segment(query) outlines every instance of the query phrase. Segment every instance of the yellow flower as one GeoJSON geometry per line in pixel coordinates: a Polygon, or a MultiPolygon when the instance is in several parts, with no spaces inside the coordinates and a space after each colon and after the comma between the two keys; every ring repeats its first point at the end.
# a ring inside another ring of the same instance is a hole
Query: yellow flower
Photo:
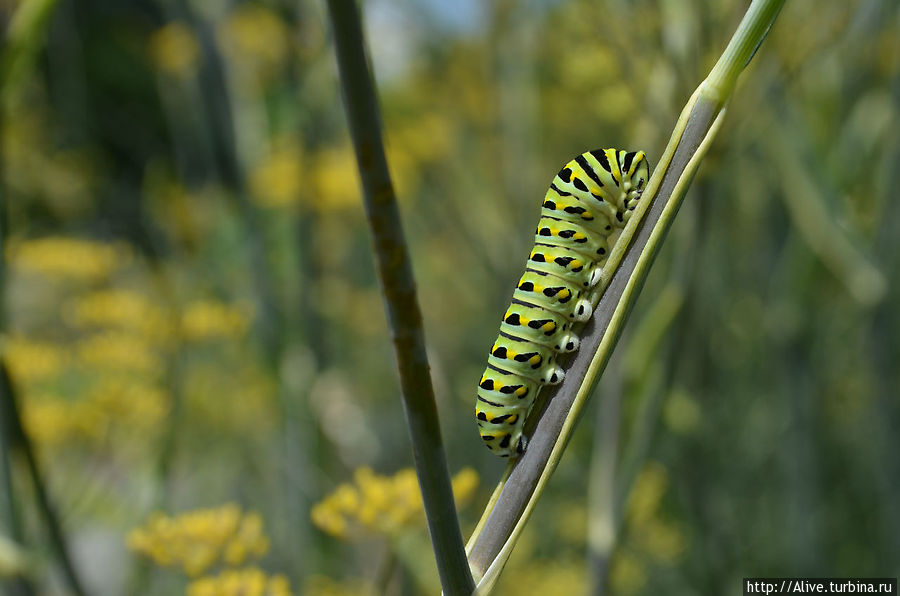
{"type": "MultiPolygon", "coordinates": [[[[200,575],[221,559],[230,564],[239,564],[250,558],[258,558],[268,550],[269,541],[262,528],[262,520],[258,513],[249,512],[245,516],[237,505],[228,504],[218,508],[192,511],[173,517],[155,513],[145,525],[132,531],[128,538],[128,548],[152,558],[158,565],[165,566],[179,565],[190,576],[200,575]]],[[[256,574],[223,576],[198,581],[196,588],[200,593],[210,585],[218,586],[216,594],[232,594],[223,587],[239,583],[256,574]]]]}
{"type": "Polygon", "coordinates": [[[256,203],[263,207],[276,208],[284,208],[296,204],[303,188],[303,179],[302,154],[297,144],[287,144],[276,148],[250,173],[250,185],[253,198],[256,203]]]}
{"type": "Polygon", "coordinates": [[[247,308],[243,305],[239,306],[232,306],[217,301],[207,300],[198,300],[187,305],[181,317],[182,331],[185,339],[197,341],[213,338],[239,338],[245,335],[249,326],[250,318],[246,313],[247,308]]]}
{"type": "Polygon", "coordinates": [[[311,208],[321,212],[333,211],[350,208],[357,209],[361,203],[360,185],[356,165],[356,161],[351,147],[348,145],[322,150],[315,156],[311,177],[313,193],[311,208]]]}
{"type": "Polygon", "coordinates": [[[153,376],[159,375],[163,366],[159,356],[142,336],[117,331],[106,331],[88,337],[79,341],[76,347],[77,356],[81,363],[88,366],[107,370],[132,371],[153,376]]]}
{"type": "Polygon", "coordinates": [[[228,565],[240,565],[249,557],[257,558],[263,556],[269,549],[269,540],[264,533],[262,517],[257,513],[248,513],[244,517],[233,538],[226,544],[223,558],[228,565]]]}
{"type": "Polygon", "coordinates": [[[209,576],[194,581],[189,584],[187,590],[187,596],[291,596],[292,593],[287,578],[282,575],[269,576],[261,570],[255,567],[249,567],[244,569],[226,570],[216,576],[209,576]]]}
{"type": "MultiPolygon", "coordinates": [[[[412,468],[403,469],[393,476],[383,476],[376,474],[368,467],[356,469],[354,476],[355,484],[344,484],[312,508],[311,515],[314,524],[323,531],[337,537],[348,538],[368,533],[386,536],[395,536],[412,525],[421,523],[423,506],[415,472],[412,468]]],[[[478,485],[478,473],[467,467],[453,478],[454,495],[458,504],[468,502],[478,485]]]]}
{"type": "Polygon", "coordinates": [[[24,383],[55,377],[64,367],[68,358],[66,350],[61,346],[48,342],[41,342],[32,340],[19,336],[15,336],[2,340],[2,351],[7,360],[12,376],[17,382],[24,383]]]}
{"type": "Polygon", "coordinates": [[[93,281],[108,278],[111,273],[130,259],[130,253],[124,245],[114,245],[63,237],[47,237],[40,239],[22,241],[9,245],[7,256],[12,267],[26,271],[39,273],[46,276],[83,281],[93,281]]]}
{"type": "Polygon", "coordinates": [[[52,398],[44,396],[29,396],[23,405],[23,424],[30,437],[40,446],[51,446],[61,443],[71,436],[73,424],[72,410],[67,403],[58,398],[52,398]]]}
{"type": "Polygon", "coordinates": [[[75,328],[96,327],[109,327],[138,332],[143,336],[159,340],[165,339],[171,334],[164,312],[145,295],[129,290],[111,289],[89,293],[76,298],[67,305],[63,313],[66,322],[75,328]]]}
{"type": "Polygon", "coordinates": [[[258,69],[268,71],[284,62],[290,48],[290,35],[286,25],[275,13],[259,4],[240,4],[228,18],[220,34],[225,50],[234,60],[248,63],[258,69]]]}
{"type": "Polygon", "coordinates": [[[201,47],[193,32],[186,24],[175,21],[164,26],[152,34],[149,40],[149,50],[152,61],[161,71],[167,74],[179,77],[187,77],[196,71],[201,55],[201,47]]]}

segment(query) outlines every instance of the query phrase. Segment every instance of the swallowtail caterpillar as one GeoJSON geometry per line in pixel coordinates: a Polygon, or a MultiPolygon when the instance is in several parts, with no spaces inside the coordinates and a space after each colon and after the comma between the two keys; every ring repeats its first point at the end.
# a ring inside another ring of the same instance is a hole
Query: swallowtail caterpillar
{"type": "Polygon", "coordinates": [[[544,199],[533,248],[513,295],[512,302],[502,319],[499,335],[489,353],[487,368],[478,386],[475,412],[481,438],[492,452],[502,457],[516,456],[524,451],[526,442],[522,433],[525,421],[542,387],[562,382],[565,373],[557,363],[557,355],[576,351],[580,340],[573,327],[589,319],[603,289],[602,279],[610,277],[604,268],[608,256],[637,203],[649,178],[649,168],[644,153],[605,149],[583,153],[565,165],[555,177],[544,199]]]}

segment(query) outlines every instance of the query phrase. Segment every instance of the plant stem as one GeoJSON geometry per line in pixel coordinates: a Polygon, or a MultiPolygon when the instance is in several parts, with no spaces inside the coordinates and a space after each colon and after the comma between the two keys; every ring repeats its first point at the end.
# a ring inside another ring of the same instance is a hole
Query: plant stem
{"type": "Polygon", "coordinates": [[[377,267],[399,370],[403,402],[412,444],[416,468],[442,587],[446,595],[469,595],[475,589],[465,556],[442,440],[425,345],[422,317],[417,299],[414,279],[399,212],[382,142],[379,110],[373,82],[367,63],[359,14],[354,0],[328,0],[345,105],[362,183],[365,209],[373,239],[377,267]]]}
{"type": "Polygon", "coordinates": [[[32,443],[22,427],[21,418],[16,401],[16,396],[6,363],[0,358],[0,391],[2,395],[4,415],[6,426],[5,432],[9,432],[9,437],[24,458],[37,500],[38,507],[44,517],[49,534],[51,545],[57,556],[70,591],[77,596],[84,596],[86,593],[83,588],[68,550],[66,536],[46,489],[32,443]]]}

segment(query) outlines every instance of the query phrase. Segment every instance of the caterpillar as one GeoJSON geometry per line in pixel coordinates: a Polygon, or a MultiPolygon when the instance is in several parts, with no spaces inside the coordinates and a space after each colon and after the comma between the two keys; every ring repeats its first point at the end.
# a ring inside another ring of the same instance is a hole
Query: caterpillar
{"type": "Polygon", "coordinates": [[[492,452],[502,457],[516,456],[525,451],[526,439],[522,434],[525,421],[542,387],[563,381],[566,372],[556,363],[559,355],[576,351],[581,343],[574,327],[588,320],[604,287],[601,281],[609,277],[604,267],[611,249],[639,200],[649,176],[649,169],[644,152],[628,152],[611,148],[586,152],[567,163],[554,178],[544,198],[533,247],[508,309],[501,320],[500,333],[489,353],[487,367],[478,385],[475,411],[481,439],[492,452]]]}

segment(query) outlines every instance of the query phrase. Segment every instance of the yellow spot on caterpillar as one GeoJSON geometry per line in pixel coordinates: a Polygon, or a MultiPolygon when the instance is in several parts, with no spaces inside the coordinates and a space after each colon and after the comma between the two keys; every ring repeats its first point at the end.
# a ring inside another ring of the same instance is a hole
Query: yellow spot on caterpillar
{"type": "Polygon", "coordinates": [[[544,324],[541,328],[542,331],[546,333],[553,331],[556,329],[556,323],[552,321],[549,322],[544,324]]]}
{"type": "Polygon", "coordinates": [[[568,298],[571,294],[571,292],[567,289],[562,289],[557,295],[558,299],[563,299],[568,298]]]}
{"type": "Polygon", "coordinates": [[[532,365],[536,365],[540,363],[541,361],[541,356],[536,354],[536,355],[531,357],[528,362],[532,365]]]}
{"type": "Polygon", "coordinates": [[[515,394],[516,396],[520,396],[524,395],[527,391],[527,387],[522,386],[515,390],[515,394]]]}
{"type": "Polygon", "coordinates": [[[512,414],[506,421],[508,424],[513,425],[518,419],[518,414],[512,414]]]}
{"type": "Polygon", "coordinates": [[[570,263],[570,268],[577,268],[583,266],[583,264],[580,260],[576,259],[570,263]]]}
{"type": "Polygon", "coordinates": [[[586,235],[582,233],[575,233],[572,238],[575,240],[578,240],[586,238],[586,235]]]}

